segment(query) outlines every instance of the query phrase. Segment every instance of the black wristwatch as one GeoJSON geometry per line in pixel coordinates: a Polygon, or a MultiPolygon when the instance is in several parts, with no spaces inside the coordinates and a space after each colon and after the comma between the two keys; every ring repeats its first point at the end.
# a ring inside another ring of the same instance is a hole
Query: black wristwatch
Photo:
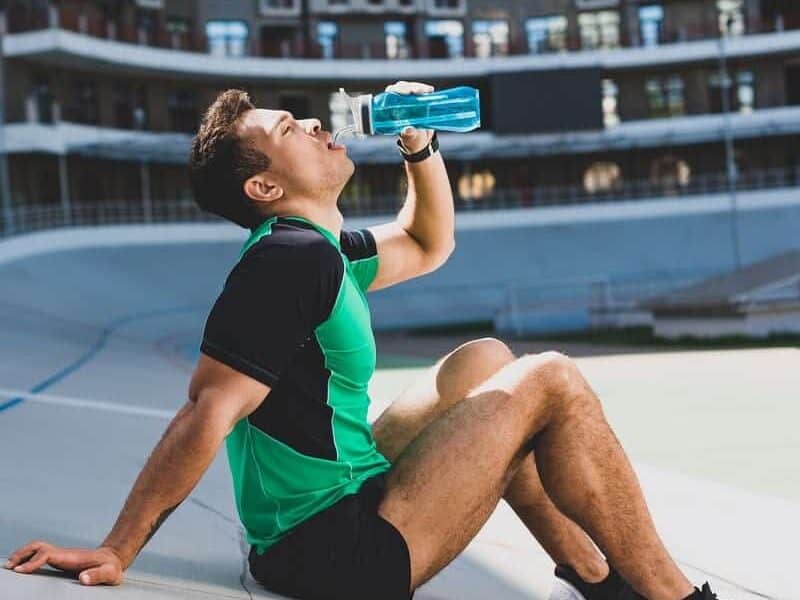
{"type": "Polygon", "coordinates": [[[406,162],[419,162],[433,155],[440,148],[436,131],[434,131],[430,141],[424,148],[414,153],[408,153],[402,143],[402,139],[397,139],[397,144],[400,150],[400,153],[406,162]]]}

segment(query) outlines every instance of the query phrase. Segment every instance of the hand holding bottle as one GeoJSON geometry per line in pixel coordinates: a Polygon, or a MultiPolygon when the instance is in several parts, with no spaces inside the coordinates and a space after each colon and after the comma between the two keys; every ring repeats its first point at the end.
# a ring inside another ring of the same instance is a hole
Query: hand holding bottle
{"type": "MultiPolygon", "coordinates": [[[[399,135],[402,143],[407,152],[414,153],[425,147],[430,141],[434,131],[430,129],[418,129],[411,126],[406,126],[399,135]]],[[[401,94],[426,94],[434,91],[434,87],[430,85],[418,82],[409,82],[401,80],[393,84],[386,86],[385,91],[401,94]]]]}

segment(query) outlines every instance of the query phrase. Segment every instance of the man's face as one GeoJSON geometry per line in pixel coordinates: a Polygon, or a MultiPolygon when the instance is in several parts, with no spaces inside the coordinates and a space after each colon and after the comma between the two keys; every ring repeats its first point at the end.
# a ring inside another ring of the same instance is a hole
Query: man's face
{"type": "Polygon", "coordinates": [[[240,125],[243,137],[250,137],[260,149],[272,160],[268,172],[283,189],[285,198],[301,197],[320,198],[328,196],[332,193],[337,196],[354,171],[354,162],[346,155],[346,148],[341,145],[331,145],[331,133],[322,129],[318,119],[295,120],[291,113],[282,110],[252,109],[242,115],[240,125]]]}

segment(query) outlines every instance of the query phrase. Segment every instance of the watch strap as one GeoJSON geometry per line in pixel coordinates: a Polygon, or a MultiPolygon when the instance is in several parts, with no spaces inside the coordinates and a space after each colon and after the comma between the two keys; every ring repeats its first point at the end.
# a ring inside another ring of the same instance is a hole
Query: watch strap
{"type": "Polygon", "coordinates": [[[400,152],[406,162],[419,162],[433,155],[439,148],[439,143],[436,131],[434,130],[432,137],[428,144],[419,151],[412,153],[407,152],[400,139],[397,140],[397,144],[400,150],[400,152]]]}

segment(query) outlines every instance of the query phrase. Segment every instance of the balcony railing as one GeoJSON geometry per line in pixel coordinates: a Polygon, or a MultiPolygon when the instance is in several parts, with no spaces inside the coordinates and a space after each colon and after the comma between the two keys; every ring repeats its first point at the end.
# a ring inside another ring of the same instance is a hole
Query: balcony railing
{"type": "MultiPolygon", "coordinates": [[[[528,208],[562,205],[574,205],[655,199],[684,198],[687,203],[702,195],[730,192],[732,187],[724,173],[693,176],[689,184],[683,186],[666,182],[632,181],[606,191],[591,193],[579,186],[544,186],[497,189],[478,199],[455,197],[455,206],[458,211],[528,208]]],[[[12,211],[13,224],[6,223],[0,213],[0,236],[58,227],[139,223],[192,222],[217,222],[221,219],[198,208],[190,197],[181,200],[137,202],[115,200],[87,203],[75,202],[66,207],[58,203],[15,206],[12,211]]],[[[361,216],[395,214],[400,208],[403,200],[399,195],[353,195],[346,190],[338,202],[344,216],[361,216]]],[[[775,169],[744,172],[739,175],[735,189],[738,192],[800,187],[800,167],[793,169],[775,169]]]]}
{"type": "MultiPolygon", "coordinates": [[[[171,30],[163,23],[155,20],[150,27],[138,27],[134,24],[112,21],[100,15],[79,13],[75,8],[53,5],[49,7],[38,5],[22,9],[9,9],[5,15],[7,33],[18,33],[56,27],[95,37],[160,48],[208,53],[208,41],[203,31],[191,27],[186,31],[171,30]]],[[[659,45],[720,38],[719,24],[714,21],[683,25],[675,28],[662,27],[657,38],[659,45]]],[[[386,58],[385,42],[355,43],[338,40],[333,43],[333,58],[348,58],[381,59],[386,58]]],[[[776,32],[800,28],[800,10],[797,15],[793,13],[770,19],[755,17],[747,19],[743,35],[776,32]]],[[[286,50],[282,49],[277,55],[298,58],[322,58],[325,53],[317,40],[304,38],[305,27],[298,23],[296,39],[287,40],[286,50]]],[[[559,35],[563,40],[556,49],[545,40],[541,40],[543,54],[563,51],[572,52],[601,49],[587,46],[578,30],[569,29],[559,35]]],[[[523,32],[508,39],[508,55],[524,55],[532,53],[523,32]]],[[[619,47],[640,47],[645,43],[638,32],[622,27],[619,32],[619,47]]],[[[276,56],[276,48],[264,46],[254,30],[246,53],[256,56],[276,56]]],[[[409,37],[408,58],[431,58],[425,44],[417,47],[409,37]]],[[[474,56],[474,45],[467,31],[463,45],[467,56],[474,56]]]]}

